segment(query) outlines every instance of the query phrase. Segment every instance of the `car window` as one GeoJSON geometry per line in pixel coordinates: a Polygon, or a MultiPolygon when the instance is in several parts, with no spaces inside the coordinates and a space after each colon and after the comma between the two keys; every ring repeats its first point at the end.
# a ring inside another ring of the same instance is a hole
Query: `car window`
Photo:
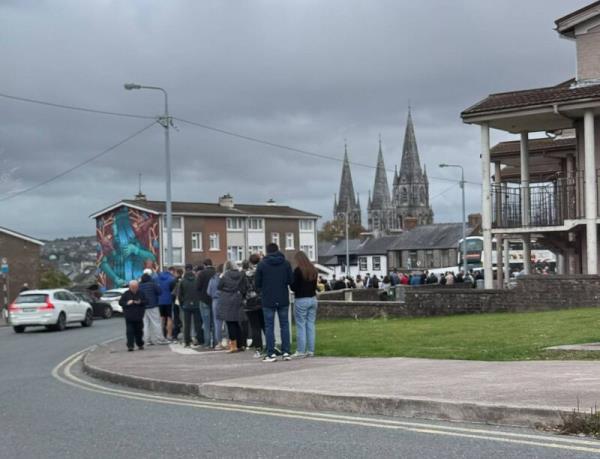
{"type": "Polygon", "coordinates": [[[43,294],[27,294],[23,295],[19,295],[16,299],[14,304],[22,304],[41,303],[45,303],[47,295],[43,294]]]}
{"type": "Polygon", "coordinates": [[[54,297],[56,300],[65,301],[66,299],[63,293],[64,292],[55,292],[54,295],[54,297]]]}
{"type": "Polygon", "coordinates": [[[64,292],[64,294],[67,300],[70,301],[79,301],[79,300],[76,296],[69,292],[64,292]]]}
{"type": "Polygon", "coordinates": [[[120,297],[121,295],[121,293],[116,291],[108,291],[104,293],[103,296],[107,298],[113,298],[120,297]]]}

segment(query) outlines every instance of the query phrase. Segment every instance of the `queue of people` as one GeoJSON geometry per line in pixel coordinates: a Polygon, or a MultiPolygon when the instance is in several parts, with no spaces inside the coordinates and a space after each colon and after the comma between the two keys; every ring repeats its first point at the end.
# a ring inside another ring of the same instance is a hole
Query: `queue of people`
{"type": "Polygon", "coordinates": [[[213,268],[212,260],[206,259],[200,267],[186,265],[184,270],[172,268],[156,274],[148,263],[140,280],[132,280],[119,302],[124,311],[128,351],[143,350],[145,345],[157,345],[179,343],[185,347],[207,350],[226,350],[231,353],[243,352],[248,348],[254,351],[254,356],[268,362],[315,356],[315,325],[317,308],[318,272],[303,251],[297,252],[294,258],[294,269],[275,243],[266,246],[266,257],[254,254],[242,263],[241,271],[232,261],[213,268]],[[297,350],[292,355],[289,323],[290,291],[295,294],[294,313],[297,337],[297,350]],[[281,349],[276,349],[275,338],[275,316],[280,324],[281,349]]]}

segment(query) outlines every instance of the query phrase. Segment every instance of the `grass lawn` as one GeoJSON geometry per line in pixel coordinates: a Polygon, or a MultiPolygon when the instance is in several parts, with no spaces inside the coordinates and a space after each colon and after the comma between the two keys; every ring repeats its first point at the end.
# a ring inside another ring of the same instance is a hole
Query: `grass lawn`
{"type": "Polygon", "coordinates": [[[583,308],[570,310],[528,313],[506,313],[424,318],[385,318],[360,320],[346,319],[317,321],[317,354],[323,356],[388,357],[408,357],[499,361],[522,360],[577,359],[600,359],[600,352],[567,352],[545,351],[546,347],[563,344],[573,344],[600,341],[600,308],[583,308]]]}

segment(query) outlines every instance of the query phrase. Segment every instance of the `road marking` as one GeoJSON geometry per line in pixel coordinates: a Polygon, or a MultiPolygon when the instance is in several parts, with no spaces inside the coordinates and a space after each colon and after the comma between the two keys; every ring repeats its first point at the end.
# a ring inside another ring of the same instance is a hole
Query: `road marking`
{"type": "Polygon", "coordinates": [[[52,371],[53,377],[66,384],[82,389],[97,393],[135,400],[196,408],[245,413],[250,414],[358,426],[385,429],[392,429],[426,434],[450,436],[533,446],[546,448],[561,449],[600,454],[600,441],[586,440],[565,437],[549,436],[496,431],[483,429],[456,427],[414,422],[379,419],[356,416],[321,413],[312,413],[293,410],[195,400],[177,397],[156,395],[128,390],[110,388],[81,379],[72,373],[72,367],[80,361],[84,355],[92,346],[76,353],[59,363],[52,371]]]}

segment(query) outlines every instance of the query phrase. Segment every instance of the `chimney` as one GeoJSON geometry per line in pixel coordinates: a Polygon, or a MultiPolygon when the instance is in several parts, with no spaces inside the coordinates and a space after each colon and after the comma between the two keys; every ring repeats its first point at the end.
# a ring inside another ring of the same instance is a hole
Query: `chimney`
{"type": "Polygon", "coordinates": [[[474,228],[480,227],[482,223],[482,217],[480,213],[474,213],[468,215],[468,220],[467,222],[469,227],[474,228]]]}
{"type": "Polygon", "coordinates": [[[276,205],[276,201],[272,198],[270,198],[266,203],[266,205],[270,206],[274,206],[276,205]]]}
{"type": "Polygon", "coordinates": [[[404,228],[403,229],[408,231],[414,229],[418,224],[418,219],[415,217],[405,217],[403,221],[404,225],[403,224],[404,228]]]}
{"type": "Polygon", "coordinates": [[[140,192],[135,195],[134,200],[137,201],[147,201],[147,198],[145,194],[140,191],[140,192]]]}
{"type": "Polygon", "coordinates": [[[219,198],[219,205],[222,207],[232,208],[234,207],[234,203],[233,198],[229,193],[228,193],[220,197],[219,198]]]}

